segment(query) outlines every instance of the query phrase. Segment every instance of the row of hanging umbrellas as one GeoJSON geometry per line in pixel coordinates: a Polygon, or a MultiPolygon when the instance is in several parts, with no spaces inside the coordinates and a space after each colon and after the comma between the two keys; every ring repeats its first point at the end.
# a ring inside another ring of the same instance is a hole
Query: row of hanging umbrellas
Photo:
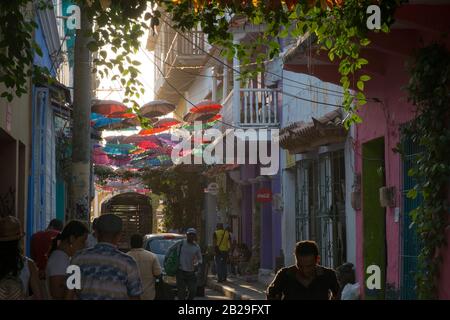
{"type": "MultiPolygon", "coordinates": [[[[94,128],[100,130],[106,129],[113,130],[120,130],[128,128],[135,127],[140,125],[140,121],[137,114],[128,111],[128,108],[123,103],[112,100],[94,100],[91,109],[91,121],[94,128]]],[[[164,100],[156,100],[143,105],[140,109],[140,116],[149,119],[152,124],[152,129],[143,130],[141,134],[146,135],[165,131],[174,126],[181,124],[181,122],[173,118],[163,118],[159,120],[156,118],[164,116],[174,111],[177,106],[164,100]]],[[[219,114],[222,106],[209,100],[204,100],[191,108],[191,110],[184,116],[183,121],[189,123],[200,121],[204,123],[215,121],[221,118],[219,114]]]]}
{"type": "MultiPolygon", "coordinates": [[[[94,100],[91,107],[91,124],[94,129],[101,130],[123,130],[130,129],[134,130],[141,125],[140,117],[148,119],[152,127],[140,130],[138,134],[109,136],[103,139],[107,142],[103,145],[95,145],[92,151],[93,163],[97,166],[119,167],[125,170],[136,170],[147,167],[173,166],[171,156],[174,146],[180,142],[173,138],[173,134],[166,131],[176,126],[192,131],[198,130],[198,126],[194,126],[194,122],[198,121],[202,122],[201,130],[211,127],[221,118],[219,113],[222,107],[221,105],[209,100],[202,101],[191,108],[181,121],[171,117],[165,117],[176,109],[175,104],[162,100],[157,100],[144,104],[139,110],[139,116],[129,110],[125,104],[112,100],[94,100]]],[[[204,146],[189,152],[180,152],[179,156],[200,155],[204,146]]],[[[104,187],[110,188],[118,188],[121,182],[115,182],[104,187]]],[[[192,136],[192,142],[208,143],[204,141],[195,141],[192,136]]]]}

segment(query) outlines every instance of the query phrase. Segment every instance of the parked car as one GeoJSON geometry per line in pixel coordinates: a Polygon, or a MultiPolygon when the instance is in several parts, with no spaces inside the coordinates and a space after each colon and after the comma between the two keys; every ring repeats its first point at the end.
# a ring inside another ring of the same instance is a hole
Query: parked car
{"type": "Polygon", "coordinates": [[[178,241],[186,239],[185,235],[170,233],[162,233],[158,234],[149,234],[144,237],[144,249],[145,249],[155,254],[157,257],[162,269],[163,277],[164,281],[174,287],[176,287],[176,281],[175,277],[171,277],[166,275],[164,269],[164,259],[167,252],[170,247],[178,241]]]}
{"type": "MultiPolygon", "coordinates": [[[[176,290],[176,277],[172,276],[166,276],[164,269],[164,259],[168,249],[178,241],[186,239],[186,235],[171,233],[161,233],[157,234],[149,234],[144,237],[144,241],[143,248],[155,254],[157,257],[162,269],[163,277],[164,281],[171,286],[176,290]]],[[[204,288],[206,284],[205,266],[201,265],[197,274],[198,280],[198,286],[197,291],[199,296],[204,296],[204,288]]]]}

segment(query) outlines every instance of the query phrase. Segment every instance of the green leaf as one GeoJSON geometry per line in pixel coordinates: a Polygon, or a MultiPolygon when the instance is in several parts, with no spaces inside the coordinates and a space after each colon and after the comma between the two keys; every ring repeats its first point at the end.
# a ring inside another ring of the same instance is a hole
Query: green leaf
{"type": "Polygon", "coordinates": [[[411,199],[415,199],[417,196],[417,190],[415,189],[410,189],[407,194],[407,197],[411,199]]]}
{"type": "Polygon", "coordinates": [[[367,75],[362,75],[360,78],[361,81],[367,81],[371,79],[371,77],[367,75]]]}
{"type": "Polygon", "coordinates": [[[362,81],[358,81],[357,84],[358,89],[362,91],[364,90],[364,82],[362,81]]]}
{"type": "Polygon", "coordinates": [[[279,34],[279,37],[282,38],[286,38],[289,34],[289,32],[287,28],[283,29],[279,34]]]}
{"type": "Polygon", "coordinates": [[[360,42],[360,43],[362,46],[366,46],[370,44],[371,41],[369,39],[365,38],[366,39],[362,39],[360,42]]]}
{"type": "Polygon", "coordinates": [[[331,39],[329,37],[327,40],[326,38],[325,44],[327,48],[327,49],[331,49],[333,43],[331,39]]]}
{"type": "Polygon", "coordinates": [[[328,56],[330,60],[330,61],[334,61],[335,55],[334,57],[334,53],[330,51],[328,54],[328,56]]]}
{"type": "Polygon", "coordinates": [[[363,58],[359,58],[357,61],[358,64],[360,65],[364,65],[368,64],[368,60],[363,58]]]}

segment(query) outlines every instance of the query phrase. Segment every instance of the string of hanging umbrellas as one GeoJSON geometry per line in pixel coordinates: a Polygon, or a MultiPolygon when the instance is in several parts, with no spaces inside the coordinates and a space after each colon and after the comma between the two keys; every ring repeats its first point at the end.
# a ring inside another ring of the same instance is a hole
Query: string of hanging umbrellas
{"type": "MultiPolygon", "coordinates": [[[[176,106],[169,102],[162,100],[156,100],[143,105],[138,112],[140,116],[149,120],[151,127],[141,129],[138,134],[126,135],[114,135],[104,138],[106,144],[95,144],[92,151],[93,161],[95,166],[119,167],[123,170],[134,171],[147,167],[168,166],[173,165],[171,158],[172,149],[178,142],[173,140],[170,129],[181,128],[194,132],[194,122],[201,121],[203,130],[212,126],[222,117],[219,113],[222,106],[209,100],[203,101],[191,108],[181,121],[166,116],[175,110],[176,106]]],[[[136,130],[141,125],[138,115],[132,112],[121,102],[110,100],[94,100],[91,109],[91,126],[95,129],[100,131],[105,130],[121,132],[125,130],[136,130]]],[[[202,151],[193,149],[192,155],[202,151]]],[[[185,152],[179,156],[186,156],[185,152]]],[[[107,184],[105,188],[111,188],[107,184]]],[[[206,144],[201,146],[202,150],[206,144]]]]}

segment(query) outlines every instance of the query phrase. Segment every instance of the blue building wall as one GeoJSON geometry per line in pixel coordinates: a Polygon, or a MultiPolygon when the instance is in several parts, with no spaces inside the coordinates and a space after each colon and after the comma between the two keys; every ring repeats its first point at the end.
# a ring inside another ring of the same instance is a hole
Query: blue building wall
{"type": "MultiPolygon", "coordinates": [[[[42,202],[37,202],[36,199],[41,199],[43,195],[37,195],[38,190],[36,190],[35,182],[39,164],[36,160],[34,155],[37,150],[43,148],[42,139],[39,139],[42,133],[36,125],[38,123],[43,126],[48,126],[48,118],[53,118],[48,116],[49,109],[47,110],[48,103],[42,103],[39,112],[37,110],[37,88],[34,84],[32,87],[32,132],[31,165],[29,180],[28,202],[27,215],[27,224],[26,228],[27,232],[27,242],[28,244],[33,233],[46,228],[47,217],[43,217],[42,215],[52,215],[55,213],[49,212],[43,212],[39,210],[40,214],[36,217],[36,206],[42,206],[42,202]]],[[[45,36],[42,30],[42,24],[38,16],[36,16],[36,22],[38,26],[35,31],[35,40],[39,46],[42,52],[42,56],[38,56],[37,52],[34,56],[34,65],[47,68],[50,72],[52,76],[56,76],[55,68],[52,65],[49,50],[45,41],[45,36]]],[[[55,165],[41,158],[41,164],[43,160],[46,165],[55,165]]],[[[27,244],[27,254],[30,254],[29,250],[30,246],[27,244]]],[[[46,188],[41,185],[41,190],[46,188]]],[[[45,157],[44,153],[41,157],[45,157]]]]}

